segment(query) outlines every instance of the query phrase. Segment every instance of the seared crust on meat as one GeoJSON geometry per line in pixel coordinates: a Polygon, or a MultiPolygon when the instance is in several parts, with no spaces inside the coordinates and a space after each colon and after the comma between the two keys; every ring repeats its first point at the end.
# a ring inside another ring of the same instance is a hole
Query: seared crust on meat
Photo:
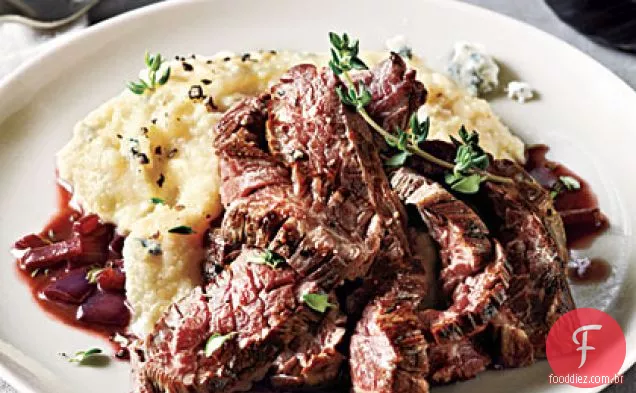
{"type": "Polygon", "coordinates": [[[490,357],[477,347],[473,341],[467,338],[442,344],[434,344],[429,347],[428,355],[430,366],[430,370],[428,380],[435,384],[447,384],[453,382],[471,379],[481,372],[485,371],[491,362],[490,357]]]}
{"type": "MultiPolygon", "coordinates": [[[[333,307],[328,310],[326,315],[319,324],[306,324],[308,330],[299,332],[279,355],[273,365],[270,378],[271,385],[282,390],[302,388],[309,386],[327,386],[337,380],[341,365],[345,358],[343,354],[338,351],[337,346],[341,344],[346,332],[345,327],[347,317],[337,308],[333,307]]],[[[330,303],[337,304],[336,296],[332,294],[329,298],[330,303]]]]}
{"type": "Polygon", "coordinates": [[[423,275],[414,274],[398,275],[389,291],[376,298],[365,310],[351,339],[350,354],[350,370],[354,393],[426,393],[430,389],[426,377],[429,371],[429,364],[427,354],[428,343],[424,335],[418,315],[419,302],[426,291],[426,280],[423,275]]]}
{"type": "Polygon", "coordinates": [[[406,216],[402,206],[391,190],[383,170],[382,162],[374,146],[371,132],[365,121],[358,115],[342,104],[335,90],[343,84],[332,72],[309,65],[301,65],[291,68],[281,79],[281,83],[272,88],[272,100],[269,105],[268,140],[273,155],[291,167],[295,193],[311,199],[311,211],[326,215],[330,225],[365,240],[367,250],[374,253],[382,264],[388,263],[398,267],[404,267],[404,259],[409,257],[409,250],[404,231],[406,216]]]}
{"type": "Polygon", "coordinates": [[[459,200],[438,184],[406,168],[402,168],[391,174],[391,185],[405,204],[415,206],[427,226],[431,236],[439,246],[442,269],[440,277],[444,291],[451,299],[450,306],[446,311],[427,310],[425,317],[435,341],[440,342],[455,340],[478,333],[487,327],[488,323],[497,313],[506,298],[506,291],[510,278],[510,274],[505,254],[499,243],[491,237],[486,226],[478,215],[463,202],[459,200]]]}
{"type": "MultiPolygon", "coordinates": [[[[545,344],[549,330],[559,317],[575,307],[566,278],[565,270],[568,254],[563,224],[559,215],[555,210],[549,193],[531,178],[519,165],[507,160],[497,160],[492,163],[490,170],[494,173],[515,179],[514,186],[490,182],[484,184],[485,192],[501,222],[497,236],[506,250],[513,274],[508,293],[509,300],[506,305],[517,322],[513,326],[524,331],[529,341],[534,348],[534,358],[541,358],[545,356],[545,344]]],[[[519,348],[521,343],[502,343],[501,357],[505,359],[513,356],[502,352],[507,348],[519,348]]],[[[521,365],[529,362],[524,360],[521,365]]]]}

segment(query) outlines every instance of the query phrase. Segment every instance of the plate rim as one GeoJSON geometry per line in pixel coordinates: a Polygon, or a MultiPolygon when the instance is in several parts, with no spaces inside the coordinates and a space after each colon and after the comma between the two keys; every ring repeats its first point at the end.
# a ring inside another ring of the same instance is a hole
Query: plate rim
{"type": "MultiPolygon", "coordinates": [[[[23,63],[0,80],[0,97],[4,96],[12,87],[20,84],[20,79],[33,75],[39,65],[46,61],[54,58],[64,51],[72,50],[73,46],[78,45],[83,42],[93,40],[123,24],[130,23],[143,18],[188,4],[207,3],[220,0],[174,0],[150,4],[114,17],[82,30],[70,33],[51,42],[43,44],[45,47],[34,56],[23,63]]],[[[636,103],[636,90],[625,81],[598,60],[568,42],[529,23],[484,7],[456,0],[420,0],[440,8],[451,8],[457,12],[469,12],[495,19],[510,26],[516,26],[523,29],[529,34],[544,40],[548,40],[574,55],[585,59],[589,64],[594,66],[594,72],[604,74],[605,80],[610,81],[616,88],[624,91],[626,98],[636,103]]],[[[33,361],[37,363],[37,359],[30,358],[20,353],[18,348],[11,348],[16,350],[12,358],[8,351],[2,350],[6,343],[0,339],[0,355],[7,355],[7,361],[0,360],[0,377],[20,392],[39,393],[16,371],[21,362],[14,359],[33,361]]],[[[10,110],[3,114],[0,111],[0,126],[4,123],[9,117],[26,106],[33,98],[29,97],[26,101],[12,107],[8,104],[10,110]]],[[[636,351],[627,353],[619,374],[622,375],[636,363],[636,351]]],[[[585,389],[590,392],[599,392],[610,385],[602,385],[594,388],[585,389]]],[[[45,82],[50,83],[53,79],[49,77],[45,82]]]]}

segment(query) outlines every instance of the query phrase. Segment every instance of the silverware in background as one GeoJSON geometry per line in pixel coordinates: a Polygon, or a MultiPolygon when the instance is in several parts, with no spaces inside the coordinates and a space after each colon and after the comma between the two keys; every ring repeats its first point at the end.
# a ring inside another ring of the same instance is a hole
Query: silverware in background
{"type": "Polygon", "coordinates": [[[57,29],[73,22],[89,13],[89,24],[95,23],[126,11],[157,2],[162,0],[0,0],[0,23],[7,22],[18,22],[37,29],[48,30],[57,29]]]}
{"type": "Polygon", "coordinates": [[[56,29],[71,23],[82,17],[101,0],[88,0],[84,1],[62,0],[4,0],[9,4],[3,8],[8,9],[6,14],[0,16],[0,23],[7,22],[15,22],[24,24],[37,29],[48,30],[56,29]]]}

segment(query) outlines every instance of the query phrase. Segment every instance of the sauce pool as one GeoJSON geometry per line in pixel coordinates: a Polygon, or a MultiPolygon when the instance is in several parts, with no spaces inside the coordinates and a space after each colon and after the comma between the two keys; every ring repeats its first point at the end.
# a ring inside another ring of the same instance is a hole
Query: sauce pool
{"type": "Polygon", "coordinates": [[[594,284],[604,282],[608,279],[612,271],[612,266],[605,260],[601,258],[590,258],[590,264],[583,272],[579,272],[577,268],[568,268],[568,276],[571,282],[575,284],[594,284]]]}
{"type": "Polygon", "coordinates": [[[571,170],[559,163],[548,160],[545,156],[550,149],[545,145],[536,145],[527,149],[526,154],[527,159],[525,168],[545,189],[552,189],[561,176],[568,176],[577,180],[580,184],[580,188],[576,190],[564,190],[555,197],[555,208],[560,214],[563,221],[567,237],[568,249],[580,249],[589,247],[593,241],[609,228],[609,220],[600,210],[597,198],[589,184],[571,170]]]}
{"type": "MultiPolygon", "coordinates": [[[[123,306],[124,295],[95,288],[86,300],[82,302],[59,301],[50,298],[44,294],[50,291],[52,287],[73,275],[77,275],[89,270],[92,266],[76,267],[70,267],[66,262],[46,269],[29,270],[24,268],[18,260],[16,264],[16,269],[23,282],[27,284],[36,303],[48,314],[66,324],[82,330],[111,340],[115,334],[124,332],[128,316],[120,319],[125,323],[98,323],[78,319],[78,312],[81,307],[93,299],[106,297],[115,303],[115,307],[121,308],[120,300],[123,306]]],[[[39,234],[40,237],[54,242],[67,239],[73,235],[73,224],[83,216],[82,212],[73,208],[71,204],[72,194],[59,184],[58,187],[58,210],[39,234]]],[[[109,249],[109,258],[121,258],[120,250],[115,250],[109,249]]],[[[109,242],[117,248],[118,238],[109,242]]],[[[85,280],[84,276],[80,276],[81,280],[85,280]]],[[[67,296],[62,291],[61,296],[67,296]]],[[[115,239],[119,236],[115,234],[115,239]]],[[[71,295],[73,287],[71,286],[71,295]]]]}

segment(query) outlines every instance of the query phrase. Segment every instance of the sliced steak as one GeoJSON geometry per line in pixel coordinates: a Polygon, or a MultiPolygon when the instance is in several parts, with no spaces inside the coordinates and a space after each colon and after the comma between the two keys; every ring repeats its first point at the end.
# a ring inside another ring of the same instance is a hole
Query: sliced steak
{"type": "Polygon", "coordinates": [[[426,379],[429,369],[427,353],[428,343],[421,328],[421,323],[418,317],[418,310],[422,293],[426,293],[426,279],[422,275],[408,274],[398,276],[390,289],[384,294],[377,297],[364,311],[362,319],[358,323],[350,344],[350,371],[354,393],[425,393],[429,391],[429,385],[426,379]]]}
{"type": "MultiPolygon", "coordinates": [[[[344,357],[336,347],[341,344],[345,334],[346,317],[337,307],[332,307],[324,318],[318,323],[310,323],[306,325],[309,330],[299,333],[286,347],[284,351],[280,353],[273,366],[272,375],[270,379],[272,386],[282,390],[302,388],[312,386],[324,386],[334,383],[337,379],[344,357]]],[[[328,301],[333,304],[339,304],[333,294],[328,301]]]]}
{"type": "MultiPolygon", "coordinates": [[[[515,184],[505,184],[486,182],[477,198],[468,198],[480,206],[493,229],[493,235],[503,246],[512,272],[505,306],[501,310],[502,316],[493,320],[493,333],[497,339],[498,346],[492,355],[502,366],[515,367],[530,364],[537,358],[545,357],[545,342],[550,328],[559,317],[575,307],[565,275],[565,263],[568,257],[567,245],[561,217],[556,212],[549,194],[520,166],[508,160],[491,160],[490,172],[513,179],[515,184]],[[534,348],[533,354],[528,351],[529,345],[534,348]]],[[[408,166],[436,180],[442,180],[443,169],[412,156],[408,161],[408,166]]],[[[445,160],[451,160],[454,155],[454,145],[443,142],[425,142],[423,149],[445,160]]]]}
{"type": "Polygon", "coordinates": [[[390,57],[371,70],[358,73],[353,77],[356,84],[360,81],[364,82],[372,96],[372,102],[365,108],[373,119],[381,125],[386,130],[393,131],[398,127],[406,130],[410,116],[426,101],[427,92],[423,84],[416,80],[416,71],[408,68],[401,56],[392,52],[390,57]]]}
{"type": "Polygon", "coordinates": [[[214,147],[220,158],[221,182],[221,198],[225,208],[238,198],[246,196],[253,192],[265,187],[276,185],[290,185],[289,170],[277,162],[265,149],[264,130],[266,118],[266,107],[269,100],[269,95],[263,95],[257,98],[247,98],[228,110],[216,126],[217,134],[214,147]]]}
{"type": "Polygon", "coordinates": [[[414,206],[427,226],[432,237],[439,246],[442,269],[440,277],[444,291],[451,299],[450,307],[443,311],[427,310],[424,317],[430,324],[430,330],[436,341],[441,342],[451,339],[458,339],[466,335],[474,335],[487,327],[488,323],[496,314],[506,298],[505,292],[510,278],[506,257],[500,244],[491,238],[487,228],[478,215],[463,202],[456,198],[437,183],[431,181],[407,168],[401,168],[391,175],[391,185],[405,204],[414,206]]]}
{"type": "MultiPolygon", "coordinates": [[[[501,221],[497,236],[505,248],[513,274],[508,293],[507,307],[514,318],[507,318],[514,324],[506,331],[515,332],[513,328],[522,329],[534,348],[534,358],[545,357],[545,344],[549,330],[559,317],[575,307],[566,278],[565,269],[568,256],[565,234],[560,216],[555,210],[549,193],[531,178],[522,167],[507,160],[495,160],[489,170],[496,174],[509,177],[516,181],[513,185],[488,182],[484,187],[486,196],[491,202],[495,213],[501,221]]],[[[516,350],[521,344],[502,342],[502,358],[510,358],[514,355],[505,353],[507,349],[516,350]]],[[[499,325],[505,325],[506,321],[500,321],[499,325]]]]}
{"type": "Polygon", "coordinates": [[[145,361],[139,363],[140,387],[147,381],[162,390],[204,392],[245,390],[272,368],[275,374],[271,380],[274,385],[300,387],[324,382],[334,376],[343,357],[335,350],[343,336],[341,315],[336,313],[325,319],[308,310],[298,300],[306,291],[328,293],[345,280],[365,277],[372,264],[387,267],[403,267],[410,252],[404,231],[405,214],[399,201],[391,190],[367,125],[355,112],[343,107],[334,89],[342,84],[330,71],[320,71],[311,66],[299,66],[290,70],[272,90],[274,99],[267,96],[246,100],[228,111],[218,126],[215,148],[221,159],[222,199],[226,212],[220,227],[211,233],[205,276],[210,282],[205,296],[197,292],[173,306],[144,343],[145,361]],[[284,267],[275,269],[249,262],[255,255],[254,246],[258,251],[267,249],[285,259],[284,267]],[[202,355],[204,342],[213,334],[231,334],[222,349],[207,357],[202,355]],[[270,291],[264,282],[270,276],[280,284],[270,291]],[[262,127],[269,113],[267,139],[262,127]],[[259,276],[263,268],[270,273],[264,278],[259,276]],[[177,338],[188,336],[187,346],[177,338]]]}
{"type": "MultiPolygon", "coordinates": [[[[268,138],[273,154],[292,168],[295,194],[309,197],[312,201],[311,211],[323,213],[329,217],[330,225],[365,240],[366,248],[375,252],[376,258],[361,293],[356,294],[356,300],[366,299],[375,292],[380,294],[374,303],[367,308],[351,342],[351,371],[355,391],[376,391],[380,389],[407,391],[417,390],[426,391],[428,385],[420,368],[426,366],[423,337],[404,340],[401,335],[415,335],[417,316],[413,308],[409,313],[404,307],[426,296],[425,279],[417,263],[413,260],[405,231],[406,216],[402,205],[391,189],[387,179],[370,130],[356,112],[343,106],[335,90],[343,84],[328,70],[319,71],[314,66],[302,65],[291,69],[272,90],[272,100],[269,107],[268,138]],[[389,305],[398,302],[396,315],[382,317],[389,305]],[[396,350],[390,354],[384,346],[389,342],[396,350]],[[392,365],[389,370],[382,369],[388,364],[392,365]]],[[[389,62],[371,71],[370,78],[377,78],[378,86],[386,87],[405,76],[404,69],[393,74],[389,70],[404,65],[401,60],[389,62]]],[[[393,94],[393,101],[405,93],[406,109],[395,113],[379,113],[379,117],[392,115],[392,121],[405,122],[409,114],[412,91],[405,86],[414,84],[413,74],[409,74],[410,81],[405,81],[399,93],[393,94]]],[[[424,99],[422,93],[415,101],[424,99]]]]}
{"type": "Polygon", "coordinates": [[[406,205],[412,205],[417,208],[433,239],[437,242],[442,266],[440,277],[444,285],[443,289],[445,294],[450,295],[459,283],[478,272],[493,258],[493,246],[488,229],[479,216],[463,202],[456,198],[437,183],[429,180],[413,171],[401,168],[392,175],[391,185],[406,205]]]}
{"type": "Polygon", "coordinates": [[[272,269],[266,266],[250,263],[249,258],[258,256],[255,252],[244,253],[208,287],[206,295],[197,289],[188,297],[172,306],[156,326],[154,331],[145,341],[145,351],[146,361],[143,365],[143,374],[152,382],[157,392],[189,391],[198,392],[230,392],[248,390],[252,382],[261,379],[285,344],[286,331],[291,324],[292,317],[300,308],[296,295],[298,278],[290,268],[272,269]],[[226,341],[220,350],[207,357],[204,352],[207,339],[214,334],[237,334],[226,341]]]}
{"type": "MultiPolygon", "coordinates": [[[[144,360],[137,359],[135,363],[139,393],[152,384],[154,392],[232,392],[249,390],[253,382],[262,379],[278,358],[299,335],[305,334],[321,324],[323,316],[305,305],[302,300],[303,294],[321,292],[315,283],[304,281],[287,265],[274,268],[256,262],[263,250],[245,248],[231,264],[206,287],[206,293],[196,289],[192,294],[172,306],[156,326],[154,332],[143,341],[144,360]],[[206,342],[213,335],[227,335],[227,341],[206,355],[206,342]]],[[[337,357],[328,361],[335,369],[340,366],[341,359],[337,357]]],[[[338,341],[337,336],[331,343],[338,341]]]]}
{"type": "Polygon", "coordinates": [[[409,256],[408,243],[404,234],[405,214],[399,201],[392,192],[383,170],[383,165],[374,146],[371,132],[366,123],[359,115],[342,104],[335,90],[343,84],[331,71],[308,65],[292,67],[281,79],[281,83],[272,88],[272,99],[269,106],[268,139],[272,153],[292,168],[295,191],[297,195],[310,197],[312,201],[311,211],[327,215],[329,225],[365,240],[367,249],[378,254],[381,262],[404,267],[404,259],[409,256]]]}
{"type": "Polygon", "coordinates": [[[300,276],[309,280],[317,280],[327,293],[345,278],[357,278],[365,274],[374,257],[374,249],[369,250],[364,239],[332,224],[334,218],[323,209],[310,210],[310,206],[316,203],[307,196],[295,193],[286,164],[278,160],[276,156],[269,153],[265,137],[266,107],[269,103],[269,95],[256,99],[247,99],[229,110],[217,126],[218,135],[214,145],[221,159],[221,167],[223,176],[222,193],[232,197],[224,201],[226,212],[220,229],[213,233],[213,249],[209,256],[214,261],[227,261],[229,254],[244,244],[257,247],[268,248],[286,258],[289,264],[300,276]]]}
{"type": "Polygon", "coordinates": [[[493,363],[499,366],[507,368],[515,368],[528,366],[535,362],[534,348],[527,334],[522,328],[523,324],[513,315],[508,307],[504,306],[500,313],[492,320],[489,328],[484,332],[483,337],[489,352],[493,358],[493,363]]]}
{"type": "Polygon", "coordinates": [[[478,348],[472,340],[466,338],[443,344],[432,344],[429,348],[428,355],[430,366],[430,370],[428,378],[432,383],[439,384],[445,384],[474,378],[478,374],[486,369],[491,362],[490,357],[478,348]]]}

